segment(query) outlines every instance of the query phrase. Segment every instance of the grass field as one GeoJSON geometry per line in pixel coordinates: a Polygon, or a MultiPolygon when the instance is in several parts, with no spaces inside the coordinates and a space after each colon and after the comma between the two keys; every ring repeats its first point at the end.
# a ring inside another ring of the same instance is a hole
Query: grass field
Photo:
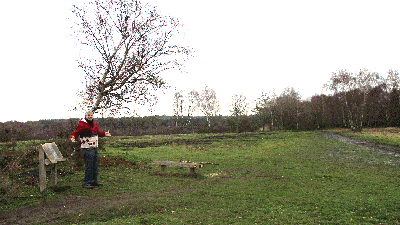
{"type": "Polygon", "coordinates": [[[268,132],[264,133],[188,135],[130,137],[112,137],[107,139],[106,152],[100,152],[100,157],[106,156],[110,158],[117,156],[134,163],[127,164],[121,163],[115,166],[100,166],[99,180],[105,184],[92,190],[82,189],[81,184],[83,172],[59,178],[58,189],[48,189],[44,194],[40,194],[37,187],[26,187],[21,191],[19,200],[10,204],[1,206],[3,211],[17,210],[34,213],[36,217],[30,221],[39,224],[45,223],[56,224],[302,224],[400,224],[400,171],[398,167],[400,159],[391,156],[375,154],[364,148],[327,139],[318,132],[268,132]],[[197,170],[197,176],[190,175],[185,168],[169,168],[166,174],[161,174],[159,168],[150,163],[154,160],[168,160],[218,163],[206,166],[197,170]],[[36,199],[28,196],[43,196],[36,199]]]}

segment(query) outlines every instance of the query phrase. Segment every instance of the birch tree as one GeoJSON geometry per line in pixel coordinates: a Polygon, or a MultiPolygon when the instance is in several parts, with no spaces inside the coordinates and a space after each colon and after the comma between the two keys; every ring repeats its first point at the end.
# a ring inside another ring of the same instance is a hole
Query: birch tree
{"type": "Polygon", "coordinates": [[[342,103],[343,116],[347,112],[347,118],[346,125],[354,131],[361,131],[363,126],[363,122],[365,111],[368,93],[375,87],[382,83],[382,79],[377,72],[372,72],[366,69],[364,69],[355,74],[342,70],[333,73],[331,78],[329,82],[323,86],[327,89],[333,91],[338,95],[342,103]]]}
{"type": "Polygon", "coordinates": [[[288,87],[275,99],[276,107],[275,105],[276,110],[275,112],[280,119],[279,119],[281,126],[285,129],[289,129],[291,130],[296,129],[298,130],[299,125],[298,121],[299,111],[300,94],[292,87],[288,87]]]}
{"type": "Polygon", "coordinates": [[[361,131],[363,126],[365,114],[366,114],[366,107],[368,99],[366,98],[368,97],[370,92],[376,87],[377,87],[383,83],[383,78],[378,74],[380,73],[370,71],[367,69],[363,69],[365,70],[360,70],[356,75],[356,88],[360,90],[362,94],[362,105],[360,109],[359,108],[360,114],[360,127],[357,128],[357,130],[361,131]]]}
{"type": "Polygon", "coordinates": [[[178,126],[178,122],[183,115],[183,105],[184,99],[182,94],[180,93],[182,92],[177,92],[174,94],[173,109],[173,115],[175,116],[176,120],[175,126],[178,126]]]}
{"type": "Polygon", "coordinates": [[[390,127],[391,126],[400,126],[400,97],[399,84],[400,80],[399,73],[397,70],[393,71],[394,70],[389,70],[388,75],[386,80],[387,88],[387,92],[389,93],[389,97],[388,102],[389,102],[387,115],[390,127]]]}
{"type": "Polygon", "coordinates": [[[167,88],[166,81],[160,76],[164,70],[176,68],[181,69],[185,60],[191,55],[191,50],[187,47],[180,46],[171,42],[170,37],[176,33],[181,26],[179,20],[170,16],[162,16],[155,8],[148,5],[142,5],[139,0],[109,0],[105,1],[95,0],[88,4],[81,6],[74,5],[72,11],[77,19],[74,28],[78,43],[85,46],[83,53],[90,54],[81,56],[79,66],[85,73],[86,88],[78,94],[83,99],[79,108],[90,108],[94,111],[103,108],[115,113],[122,109],[130,109],[124,104],[132,102],[143,104],[153,99],[152,90],[167,88]]]}
{"type": "Polygon", "coordinates": [[[246,97],[241,94],[242,95],[237,95],[235,94],[232,98],[231,107],[233,108],[229,111],[231,111],[232,115],[235,119],[236,131],[236,133],[239,133],[239,127],[241,120],[244,115],[247,115],[248,109],[248,104],[246,101],[246,97]]]}
{"type": "Polygon", "coordinates": [[[217,101],[216,93],[215,91],[207,86],[205,86],[205,87],[201,93],[196,97],[197,107],[206,117],[208,126],[210,127],[210,119],[212,116],[216,116],[217,114],[220,110],[220,105],[218,99],[217,101]]]}
{"type": "Polygon", "coordinates": [[[266,94],[267,93],[262,93],[260,97],[256,99],[256,106],[254,110],[255,114],[258,116],[262,126],[262,131],[265,131],[265,126],[267,125],[268,121],[268,116],[270,120],[272,117],[272,115],[270,115],[271,111],[269,105],[270,107],[270,103],[271,97],[266,94]]]}
{"type": "Polygon", "coordinates": [[[394,88],[398,89],[399,88],[400,78],[398,70],[394,70],[390,69],[387,76],[386,80],[387,88],[388,88],[387,92],[390,92],[394,88]]]}
{"type": "Polygon", "coordinates": [[[199,93],[197,91],[193,90],[189,92],[186,97],[187,99],[186,109],[188,114],[189,119],[197,109],[197,100],[199,97],[199,93]]]}

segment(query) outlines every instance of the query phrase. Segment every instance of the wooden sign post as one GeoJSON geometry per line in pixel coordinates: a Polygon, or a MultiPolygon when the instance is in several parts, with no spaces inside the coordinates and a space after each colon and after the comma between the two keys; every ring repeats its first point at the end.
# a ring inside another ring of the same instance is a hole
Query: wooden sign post
{"type": "Polygon", "coordinates": [[[46,143],[42,145],[42,149],[39,149],[39,180],[40,192],[43,192],[46,188],[46,172],[45,165],[47,165],[51,164],[51,174],[50,179],[52,186],[56,187],[57,183],[57,168],[56,166],[57,162],[61,161],[65,161],[65,160],[59,150],[55,142],[51,142],[53,143],[46,143]],[[47,158],[46,160],[44,156],[46,154],[47,158]]]}

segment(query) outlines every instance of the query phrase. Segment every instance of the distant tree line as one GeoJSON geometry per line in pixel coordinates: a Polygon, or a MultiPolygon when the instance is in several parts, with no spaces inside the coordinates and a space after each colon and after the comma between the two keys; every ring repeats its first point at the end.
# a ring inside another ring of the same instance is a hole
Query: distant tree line
{"type": "MultiPolygon", "coordinates": [[[[134,117],[112,118],[96,118],[94,119],[99,126],[101,130],[109,130],[115,136],[137,136],[141,135],[172,134],[207,133],[214,133],[235,132],[236,126],[232,118],[225,116],[212,116],[207,119],[207,117],[189,117],[185,116],[177,118],[170,116],[149,116],[147,117],[134,117]]],[[[68,139],[70,135],[74,130],[79,119],[77,118],[69,119],[56,119],[24,122],[12,121],[0,123],[0,142],[20,141],[31,140],[43,140],[63,138],[68,139]]],[[[242,131],[255,131],[258,127],[256,117],[252,115],[243,120],[240,127],[242,131]]]]}
{"type": "Polygon", "coordinates": [[[354,131],[361,131],[363,127],[384,127],[391,126],[395,127],[400,126],[400,108],[399,75],[398,71],[389,70],[387,78],[383,78],[377,73],[364,69],[356,73],[352,73],[342,70],[333,73],[329,82],[323,86],[333,93],[329,95],[323,94],[319,95],[315,95],[306,100],[301,100],[299,93],[292,88],[287,88],[283,93],[278,96],[274,94],[262,94],[257,101],[257,105],[254,111],[256,115],[262,123],[270,129],[278,130],[282,129],[287,130],[312,130],[326,128],[343,127],[352,129],[354,131]]]}
{"type": "MultiPolygon", "coordinates": [[[[189,92],[185,99],[182,93],[175,94],[173,116],[159,116],[112,118],[95,118],[102,130],[110,130],[114,136],[126,136],[171,134],[242,132],[260,130],[311,130],[340,127],[349,128],[355,131],[361,131],[363,127],[385,127],[389,126],[396,127],[400,126],[400,106],[399,75],[398,71],[389,70],[388,77],[384,79],[377,73],[365,69],[353,74],[343,70],[333,73],[329,82],[325,85],[326,89],[332,91],[330,95],[325,94],[315,95],[306,100],[301,100],[300,94],[293,88],[286,88],[280,95],[263,93],[258,99],[252,115],[248,115],[248,105],[243,95],[232,95],[231,111],[232,115],[228,116],[216,115],[220,107],[214,90],[206,86],[200,94],[194,90],[189,92]],[[192,116],[197,109],[205,116],[192,116]]],[[[45,140],[53,138],[68,138],[77,125],[78,119],[67,119],[30,121],[24,123],[15,121],[0,123],[0,142],[28,140],[45,140]]]]}

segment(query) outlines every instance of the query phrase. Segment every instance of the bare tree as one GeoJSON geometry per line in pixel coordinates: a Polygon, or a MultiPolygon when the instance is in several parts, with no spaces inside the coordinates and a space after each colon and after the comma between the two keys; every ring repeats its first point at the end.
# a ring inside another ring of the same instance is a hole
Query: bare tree
{"type": "Polygon", "coordinates": [[[206,85],[201,94],[197,95],[197,108],[206,116],[208,124],[209,127],[210,125],[210,119],[212,116],[216,116],[220,109],[219,101],[217,100],[216,93],[215,91],[207,86],[206,85]]]}
{"type": "Polygon", "coordinates": [[[362,104],[360,108],[360,126],[357,130],[361,131],[363,126],[366,107],[367,102],[369,94],[374,88],[384,83],[383,81],[384,79],[378,74],[380,73],[370,71],[366,69],[362,70],[360,70],[356,75],[356,88],[360,90],[362,94],[363,99],[362,100],[362,104]]]}
{"type": "Polygon", "coordinates": [[[327,111],[327,102],[329,98],[326,97],[328,96],[322,95],[315,95],[311,97],[310,102],[310,108],[311,106],[310,113],[311,118],[312,116],[313,125],[314,123],[314,128],[319,129],[324,127],[327,125],[327,121],[329,109],[327,111]]]}
{"type": "Polygon", "coordinates": [[[270,111],[271,113],[270,106],[269,108],[270,104],[271,97],[266,94],[267,93],[262,93],[260,97],[256,99],[256,106],[254,110],[254,112],[259,119],[261,123],[262,127],[262,131],[265,131],[265,126],[267,125],[268,121],[268,117],[270,117],[272,118],[272,115],[270,116],[270,111]]]}
{"type": "Polygon", "coordinates": [[[94,112],[102,107],[116,113],[121,109],[129,109],[123,105],[130,102],[143,104],[155,97],[150,93],[151,89],[155,90],[167,87],[165,81],[159,76],[161,72],[169,69],[182,67],[181,61],[186,59],[192,54],[188,47],[182,47],[171,43],[170,38],[181,26],[178,20],[172,17],[160,15],[155,8],[148,5],[143,6],[139,0],[110,0],[106,2],[95,0],[81,7],[74,5],[72,10],[78,19],[76,23],[79,30],[75,31],[79,42],[93,51],[84,51],[92,54],[87,57],[81,57],[79,64],[86,74],[86,89],[78,95],[84,99],[81,108],[90,106],[94,112]],[[181,59],[175,58],[182,55],[181,59]]]}
{"type": "Polygon", "coordinates": [[[176,117],[176,121],[175,126],[178,126],[178,121],[183,115],[183,101],[184,103],[183,94],[182,96],[181,92],[177,92],[174,94],[173,111],[173,115],[176,117]]]}
{"type": "Polygon", "coordinates": [[[197,100],[199,97],[199,93],[197,91],[193,90],[189,92],[186,97],[187,99],[187,110],[188,114],[189,119],[197,109],[197,100]]]}
{"type": "Polygon", "coordinates": [[[387,92],[389,92],[394,88],[399,88],[400,78],[398,70],[394,70],[394,72],[391,68],[388,73],[388,75],[386,79],[387,88],[388,88],[387,92]]]}
{"type": "Polygon", "coordinates": [[[355,74],[347,72],[346,70],[341,70],[337,72],[332,74],[330,81],[324,85],[326,89],[333,91],[339,96],[342,103],[343,117],[347,113],[348,126],[355,131],[361,131],[362,129],[368,93],[375,87],[381,84],[383,80],[377,72],[372,72],[366,69],[364,69],[355,74]]]}
{"type": "Polygon", "coordinates": [[[188,118],[186,122],[186,125],[190,126],[192,133],[194,133],[194,129],[193,118],[192,119],[193,113],[197,111],[197,99],[199,98],[199,94],[197,91],[193,90],[186,95],[186,105],[185,107],[187,111],[187,114],[188,118]]]}
{"type": "Polygon", "coordinates": [[[239,133],[239,127],[241,120],[243,116],[247,115],[248,109],[248,104],[246,101],[246,97],[241,94],[242,95],[237,95],[235,94],[232,98],[231,107],[233,108],[229,111],[231,111],[232,115],[235,119],[236,129],[236,133],[239,133]]]}
{"type": "Polygon", "coordinates": [[[276,115],[279,119],[278,120],[280,125],[285,129],[297,129],[298,131],[299,125],[298,121],[299,113],[299,105],[301,96],[300,95],[293,87],[287,87],[279,96],[275,98],[275,111],[276,115]]]}
{"type": "Polygon", "coordinates": [[[277,107],[278,109],[277,103],[277,99],[278,97],[274,90],[273,90],[270,98],[268,102],[267,103],[267,110],[270,116],[270,120],[271,126],[272,129],[279,128],[279,127],[281,123],[278,122],[277,107]]]}
{"type": "Polygon", "coordinates": [[[387,111],[386,115],[390,126],[399,126],[400,124],[400,95],[399,86],[400,80],[399,73],[397,70],[393,71],[394,70],[389,70],[386,80],[387,93],[389,93],[388,100],[389,105],[388,103],[387,111]]]}

